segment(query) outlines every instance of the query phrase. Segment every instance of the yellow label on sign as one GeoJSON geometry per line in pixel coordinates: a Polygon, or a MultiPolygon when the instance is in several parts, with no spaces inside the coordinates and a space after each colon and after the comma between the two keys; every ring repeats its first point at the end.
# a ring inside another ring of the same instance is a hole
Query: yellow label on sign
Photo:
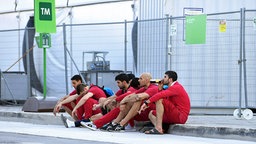
{"type": "Polygon", "coordinates": [[[221,20],[219,23],[219,32],[226,32],[226,20],[221,20]]]}

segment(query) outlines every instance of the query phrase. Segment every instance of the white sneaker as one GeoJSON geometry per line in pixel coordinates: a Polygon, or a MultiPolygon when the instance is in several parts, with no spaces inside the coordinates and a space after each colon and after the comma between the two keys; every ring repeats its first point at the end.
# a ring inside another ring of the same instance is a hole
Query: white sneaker
{"type": "Polygon", "coordinates": [[[75,125],[73,121],[71,121],[68,119],[62,114],[61,115],[61,119],[65,127],[68,128],[75,127],[75,125]]]}
{"type": "Polygon", "coordinates": [[[81,125],[91,130],[96,131],[97,129],[96,125],[95,125],[91,122],[80,122],[81,125]]]}

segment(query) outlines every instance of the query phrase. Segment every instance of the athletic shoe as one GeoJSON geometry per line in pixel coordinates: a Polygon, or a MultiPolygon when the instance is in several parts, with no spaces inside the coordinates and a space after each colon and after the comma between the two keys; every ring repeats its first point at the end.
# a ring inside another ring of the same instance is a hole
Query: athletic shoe
{"type": "Polygon", "coordinates": [[[107,129],[109,126],[110,124],[111,126],[111,122],[107,124],[106,124],[100,128],[99,129],[103,131],[107,131],[107,129]]]}
{"type": "Polygon", "coordinates": [[[97,130],[96,124],[95,126],[92,122],[81,122],[81,125],[89,129],[94,131],[97,130]]]}
{"type": "Polygon", "coordinates": [[[61,119],[63,123],[66,128],[69,128],[67,121],[67,119],[64,115],[63,117],[63,114],[61,114],[61,119]]]}
{"type": "Polygon", "coordinates": [[[68,128],[75,127],[75,123],[72,121],[71,121],[68,119],[62,114],[61,115],[61,119],[65,127],[68,128]]]}
{"type": "Polygon", "coordinates": [[[114,124],[111,122],[110,122],[106,129],[106,131],[107,131],[111,132],[115,130],[115,129],[118,124],[114,124]]]}
{"type": "Polygon", "coordinates": [[[116,128],[113,130],[116,132],[121,132],[125,131],[125,126],[121,126],[120,124],[117,124],[116,128]]]}

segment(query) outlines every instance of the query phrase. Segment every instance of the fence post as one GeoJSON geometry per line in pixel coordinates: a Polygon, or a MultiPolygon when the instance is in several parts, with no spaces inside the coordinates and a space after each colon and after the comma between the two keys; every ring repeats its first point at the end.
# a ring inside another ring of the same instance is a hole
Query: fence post
{"type": "Polygon", "coordinates": [[[124,25],[125,29],[124,38],[124,61],[125,65],[124,70],[125,74],[127,71],[127,22],[125,19],[124,25]]]}
{"type": "Polygon", "coordinates": [[[169,16],[170,15],[166,14],[166,57],[165,64],[166,62],[165,66],[165,70],[166,72],[169,68],[168,58],[169,46],[170,41],[169,30],[169,16]]]}
{"type": "Polygon", "coordinates": [[[67,69],[67,60],[66,47],[66,43],[67,45],[66,40],[66,26],[64,22],[63,24],[63,37],[64,51],[64,56],[65,70],[65,76],[66,90],[66,95],[67,95],[69,90],[68,89],[68,77],[67,72],[68,74],[67,69]]]}
{"type": "Polygon", "coordinates": [[[246,57],[245,42],[245,20],[246,22],[245,15],[245,8],[243,8],[242,10],[242,14],[243,18],[242,16],[243,20],[242,18],[243,28],[242,26],[243,30],[243,33],[242,38],[243,38],[242,42],[243,52],[243,58],[242,63],[243,61],[243,67],[244,81],[244,85],[245,101],[245,108],[249,107],[248,106],[247,95],[247,80],[246,65],[246,57]]]}

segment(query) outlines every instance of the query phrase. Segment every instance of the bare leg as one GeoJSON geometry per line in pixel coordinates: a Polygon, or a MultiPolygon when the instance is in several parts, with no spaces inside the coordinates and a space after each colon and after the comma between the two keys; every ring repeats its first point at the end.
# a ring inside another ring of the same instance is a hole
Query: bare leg
{"type": "Polygon", "coordinates": [[[91,116],[90,120],[93,121],[94,121],[102,117],[103,115],[101,113],[97,113],[99,114],[96,114],[92,116],[91,116]]]}
{"type": "Polygon", "coordinates": [[[156,123],[155,127],[158,131],[163,133],[162,124],[163,117],[164,111],[164,107],[162,103],[162,99],[161,99],[157,101],[156,104],[156,123]]]}
{"type": "MultiPolygon", "coordinates": [[[[72,118],[72,110],[71,110],[67,107],[63,106],[63,108],[72,118]]],[[[75,104],[72,102],[71,101],[71,105],[74,109],[75,104]]],[[[75,116],[74,119],[76,121],[79,119],[75,116]]]]}
{"type": "Polygon", "coordinates": [[[128,103],[124,105],[120,105],[120,110],[119,114],[115,120],[112,121],[115,123],[119,123],[127,114],[131,108],[132,107],[131,103],[128,103]]]}
{"type": "Polygon", "coordinates": [[[138,101],[134,103],[129,111],[122,121],[120,123],[121,127],[122,126],[126,125],[129,121],[131,119],[138,114],[138,110],[139,110],[141,105],[141,101],[138,101]]]}
{"type": "Polygon", "coordinates": [[[149,118],[153,125],[156,127],[156,116],[151,113],[154,111],[151,110],[149,114],[149,118]]]}

